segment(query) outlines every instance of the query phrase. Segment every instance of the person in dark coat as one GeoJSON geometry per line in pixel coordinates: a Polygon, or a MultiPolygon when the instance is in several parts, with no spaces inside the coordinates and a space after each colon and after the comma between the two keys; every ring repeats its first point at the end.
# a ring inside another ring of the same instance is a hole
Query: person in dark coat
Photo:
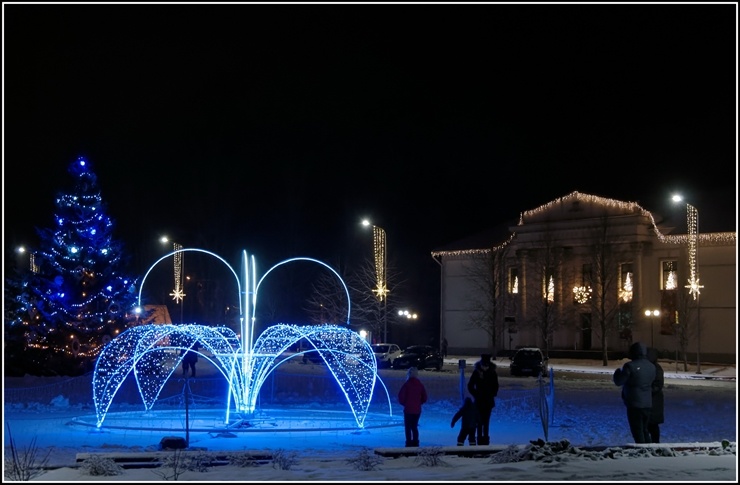
{"type": "Polygon", "coordinates": [[[470,445],[476,445],[476,432],[478,421],[478,411],[473,401],[470,397],[466,397],[464,403],[455,414],[451,421],[451,428],[454,428],[456,422],[461,419],[461,428],[457,437],[457,446],[463,446],[467,436],[470,445]]]}
{"type": "Polygon", "coordinates": [[[182,362],[182,366],[183,376],[187,378],[188,370],[190,370],[190,377],[195,377],[196,371],[195,366],[198,360],[198,356],[196,351],[201,347],[196,343],[193,346],[191,350],[182,349],[180,355],[184,355],[182,362]]]}
{"type": "Polygon", "coordinates": [[[648,425],[652,408],[652,384],[656,377],[656,367],[647,358],[647,348],[642,342],[635,342],[629,348],[628,355],[631,360],[623,365],[621,369],[616,369],[613,376],[614,383],[622,388],[621,396],[627,409],[627,417],[631,433],[635,443],[650,443],[651,441],[648,425]]]}
{"type": "Polygon", "coordinates": [[[479,419],[476,432],[478,445],[489,445],[490,441],[489,430],[490,418],[492,411],[495,406],[495,401],[499,388],[499,382],[495,363],[491,363],[491,354],[482,354],[480,361],[476,362],[467,387],[469,392],[473,398],[474,402],[479,414],[479,419]]]}
{"type": "Polygon", "coordinates": [[[660,443],[660,424],[664,423],[664,398],[663,394],[664,380],[664,371],[662,367],[658,362],[658,354],[657,349],[650,347],[647,351],[647,357],[649,361],[655,365],[656,371],[656,376],[651,386],[652,394],[652,406],[648,426],[648,430],[652,443],[660,443]]]}
{"type": "Polygon", "coordinates": [[[418,378],[418,370],[415,366],[408,369],[406,382],[401,387],[398,394],[398,401],[404,408],[404,427],[406,442],[406,447],[419,447],[419,434],[418,425],[422,409],[422,405],[427,402],[428,396],[424,385],[418,378]]]}
{"type": "Polygon", "coordinates": [[[448,342],[446,338],[447,337],[444,337],[441,346],[441,353],[444,359],[445,358],[447,357],[448,342]]]}

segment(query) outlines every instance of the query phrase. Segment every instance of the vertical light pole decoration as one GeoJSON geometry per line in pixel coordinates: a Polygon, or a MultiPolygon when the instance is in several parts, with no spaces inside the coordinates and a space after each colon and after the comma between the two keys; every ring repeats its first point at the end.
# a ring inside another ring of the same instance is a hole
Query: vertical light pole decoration
{"type": "MultiPolygon", "coordinates": [[[[386,234],[384,229],[376,225],[372,225],[373,231],[373,237],[374,259],[375,265],[377,286],[373,291],[379,301],[383,302],[383,329],[384,327],[383,341],[388,343],[387,326],[387,296],[389,292],[387,287],[386,272],[387,257],[386,240],[386,234]]],[[[372,224],[367,220],[363,220],[362,223],[366,227],[372,224]]]]}
{"type": "MultiPolygon", "coordinates": [[[[28,251],[29,256],[29,268],[32,273],[39,273],[39,268],[35,261],[35,252],[31,251],[28,251]]],[[[24,246],[20,246],[15,250],[20,254],[26,254],[27,250],[24,246]]]]}
{"type": "MultiPolygon", "coordinates": [[[[175,253],[173,258],[174,262],[174,281],[175,287],[172,293],[169,294],[176,303],[180,303],[181,309],[181,324],[183,323],[184,303],[184,296],[185,298],[184,287],[182,278],[183,270],[182,272],[183,264],[183,246],[173,241],[173,250],[175,253]]],[[[161,238],[161,242],[165,243],[169,242],[168,238],[165,236],[161,238]]]]}
{"type": "MultiPolygon", "coordinates": [[[[698,210],[692,205],[686,202],[687,214],[688,248],[690,279],[685,287],[689,289],[689,292],[697,302],[697,373],[701,375],[701,358],[700,354],[701,342],[701,334],[700,305],[699,301],[700,289],[705,287],[699,284],[698,251],[699,219],[698,210]]],[[[674,195],[672,199],[675,202],[681,202],[684,198],[679,195],[674,195]]]]}

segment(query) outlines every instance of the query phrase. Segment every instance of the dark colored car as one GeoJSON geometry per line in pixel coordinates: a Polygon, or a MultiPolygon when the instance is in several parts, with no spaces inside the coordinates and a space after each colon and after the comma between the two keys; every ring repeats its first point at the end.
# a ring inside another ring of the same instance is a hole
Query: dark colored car
{"type": "Polygon", "coordinates": [[[510,375],[515,376],[528,376],[537,377],[541,374],[546,375],[548,371],[547,360],[540,349],[535,347],[520,348],[511,358],[510,369],[510,375]]]}
{"type": "Polygon", "coordinates": [[[407,369],[411,367],[416,367],[421,370],[422,369],[432,368],[437,370],[441,370],[443,366],[443,357],[437,349],[428,345],[414,345],[408,347],[399,355],[393,360],[392,369],[407,369]]]}

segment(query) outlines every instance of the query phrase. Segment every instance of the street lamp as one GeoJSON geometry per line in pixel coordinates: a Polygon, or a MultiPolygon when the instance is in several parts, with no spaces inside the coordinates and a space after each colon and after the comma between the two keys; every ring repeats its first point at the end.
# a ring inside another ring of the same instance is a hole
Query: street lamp
{"type": "Polygon", "coordinates": [[[645,316],[649,319],[650,323],[651,333],[651,347],[655,348],[654,347],[654,319],[650,320],[650,317],[659,317],[660,315],[660,311],[656,309],[654,310],[648,309],[646,310],[645,311],[645,316]]]}
{"type": "MultiPolygon", "coordinates": [[[[692,205],[686,202],[687,215],[688,249],[690,277],[686,286],[693,297],[697,304],[697,374],[701,374],[701,331],[700,308],[700,299],[699,301],[700,289],[705,286],[699,284],[698,248],[699,228],[699,223],[698,210],[692,205]]],[[[679,202],[683,201],[683,197],[677,194],[672,197],[673,202],[679,202]]]]}
{"type": "Polygon", "coordinates": [[[383,301],[383,316],[384,336],[383,341],[388,343],[387,326],[387,296],[389,292],[387,287],[386,272],[387,265],[386,234],[384,229],[371,223],[368,219],[362,221],[363,226],[367,227],[372,225],[373,230],[374,256],[377,286],[373,291],[379,301],[383,301]]]}
{"type": "Polygon", "coordinates": [[[24,246],[19,246],[16,248],[16,252],[21,255],[28,253],[29,257],[29,268],[31,272],[35,273],[39,273],[39,268],[35,261],[35,251],[30,251],[24,246]]]}
{"type": "Polygon", "coordinates": [[[408,310],[399,310],[398,313],[399,317],[404,317],[408,319],[414,319],[414,320],[418,318],[418,314],[415,312],[411,312],[408,310]]]}
{"type": "MultiPolygon", "coordinates": [[[[183,251],[182,253],[183,246],[175,242],[172,242],[173,246],[173,251],[176,251],[174,255],[174,277],[175,287],[173,291],[170,295],[176,303],[180,303],[181,311],[181,324],[184,323],[184,319],[183,315],[184,311],[184,297],[186,296],[184,292],[184,287],[182,279],[183,257],[183,251]]],[[[164,244],[170,242],[166,236],[162,236],[159,241],[164,244]]]]}

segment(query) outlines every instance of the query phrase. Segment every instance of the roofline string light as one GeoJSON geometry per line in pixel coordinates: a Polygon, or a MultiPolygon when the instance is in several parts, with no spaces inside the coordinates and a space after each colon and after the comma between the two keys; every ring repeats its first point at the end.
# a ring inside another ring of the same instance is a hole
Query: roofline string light
{"type": "MultiPolygon", "coordinates": [[[[638,213],[648,218],[652,224],[653,231],[661,243],[672,244],[688,244],[691,238],[695,239],[697,247],[700,243],[704,245],[732,243],[737,243],[737,232],[706,233],[693,235],[689,234],[665,235],[660,231],[651,212],[647,211],[635,202],[626,202],[582,193],[575,191],[572,193],[547,203],[537,208],[520,213],[519,226],[524,225],[525,218],[543,213],[555,205],[559,205],[574,199],[581,201],[594,203],[638,213]]],[[[481,248],[461,250],[441,251],[434,251],[430,254],[435,258],[441,256],[460,256],[480,254],[487,254],[501,250],[509,244],[516,235],[514,231],[505,242],[491,248],[481,248]]]]}

